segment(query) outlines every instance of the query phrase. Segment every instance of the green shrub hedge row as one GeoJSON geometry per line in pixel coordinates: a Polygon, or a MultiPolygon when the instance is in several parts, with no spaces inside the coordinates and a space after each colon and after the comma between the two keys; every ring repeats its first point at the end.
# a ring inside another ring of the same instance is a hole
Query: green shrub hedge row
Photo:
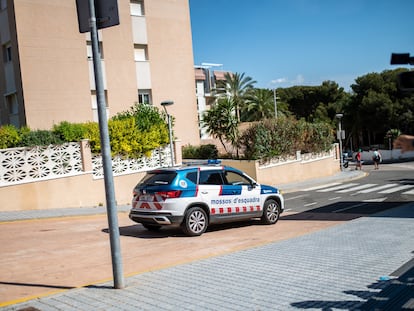
{"type": "Polygon", "coordinates": [[[240,146],[243,151],[244,157],[251,159],[262,159],[264,160],[284,155],[291,155],[299,151],[303,153],[328,151],[331,147],[334,140],[334,130],[330,124],[321,122],[314,123],[310,123],[303,120],[297,120],[293,118],[280,118],[276,119],[271,119],[256,123],[241,134],[240,141],[240,146]]]}
{"type": "MultiPolygon", "coordinates": [[[[108,121],[108,127],[111,145],[111,151],[113,155],[117,155],[133,157],[139,157],[143,155],[150,155],[151,151],[161,146],[165,145],[169,142],[168,127],[163,117],[156,107],[137,104],[128,111],[118,114],[108,121]]],[[[19,147],[45,146],[53,144],[61,144],[67,142],[77,142],[83,139],[89,139],[92,153],[99,153],[101,148],[100,137],[99,124],[95,122],[77,123],[72,123],[64,121],[56,125],[50,130],[31,130],[26,127],[18,129],[11,125],[7,125],[0,127],[0,149],[19,147]]]]}
{"type": "MultiPolygon", "coordinates": [[[[239,150],[242,158],[253,160],[266,160],[275,157],[295,154],[298,150],[303,153],[328,151],[331,147],[334,140],[334,131],[330,124],[321,122],[317,123],[310,123],[303,120],[297,120],[293,118],[281,117],[277,119],[270,119],[263,121],[253,123],[250,127],[241,133],[238,143],[239,150]]],[[[219,157],[216,146],[212,145],[208,145],[194,146],[188,145],[183,147],[183,157],[190,159],[214,159],[219,157]]]]}

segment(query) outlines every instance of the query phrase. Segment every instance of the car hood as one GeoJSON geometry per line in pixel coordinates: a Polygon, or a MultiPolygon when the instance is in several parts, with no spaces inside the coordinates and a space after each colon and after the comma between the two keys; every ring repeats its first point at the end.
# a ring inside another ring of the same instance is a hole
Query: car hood
{"type": "Polygon", "coordinates": [[[279,193],[279,192],[278,188],[273,187],[268,185],[261,185],[261,194],[275,193],[279,193]]]}

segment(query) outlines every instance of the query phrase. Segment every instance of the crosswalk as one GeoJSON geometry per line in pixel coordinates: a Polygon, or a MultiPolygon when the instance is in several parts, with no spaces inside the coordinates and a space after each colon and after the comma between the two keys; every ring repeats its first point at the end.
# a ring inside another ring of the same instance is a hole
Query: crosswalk
{"type": "Polygon", "coordinates": [[[325,193],[334,193],[349,194],[353,195],[362,194],[374,193],[383,194],[390,194],[400,192],[405,195],[414,195],[414,184],[408,184],[390,183],[381,185],[373,183],[331,183],[331,184],[313,187],[302,190],[303,191],[313,191],[325,193]]]}

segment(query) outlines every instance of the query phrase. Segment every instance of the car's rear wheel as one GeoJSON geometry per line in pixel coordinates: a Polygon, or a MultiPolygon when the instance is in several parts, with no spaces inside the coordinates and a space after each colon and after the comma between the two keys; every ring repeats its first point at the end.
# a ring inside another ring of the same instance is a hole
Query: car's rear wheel
{"type": "Polygon", "coordinates": [[[276,200],[270,199],[264,203],[263,212],[263,214],[261,219],[264,224],[274,224],[278,221],[280,214],[281,209],[279,205],[276,200]]]}
{"type": "Polygon", "coordinates": [[[184,220],[182,224],[182,229],[184,233],[190,236],[198,236],[202,234],[206,231],[208,224],[208,218],[206,213],[202,208],[198,207],[193,207],[188,210],[185,216],[184,220]]]}
{"type": "Polygon", "coordinates": [[[158,231],[161,227],[160,225],[146,224],[142,224],[147,230],[152,231],[158,231]]]}

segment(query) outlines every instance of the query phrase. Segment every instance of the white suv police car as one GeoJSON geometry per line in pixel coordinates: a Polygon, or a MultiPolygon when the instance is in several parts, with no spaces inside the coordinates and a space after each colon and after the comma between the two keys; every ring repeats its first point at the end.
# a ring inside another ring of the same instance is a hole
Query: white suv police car
{"type": "Polygon", "coordinates": [[[142,180],[135,187],[129,218],[135,222],[140,223],[149,230],[156,230],[164,226],[179,225],[188,236],[198,236],[205,232],[209,224],[213,224],[257,218],[261,218],[262,223],[275,225],[284,209],[284,198],[278,189],[270,186],[259,184],[250,177],[241,171],[231,167],[218,165],[220,164],[214,161],[213,165],[209,164],[200,165],[194,164],[187,166],[157,169],[148,172],[142,180]]]}

